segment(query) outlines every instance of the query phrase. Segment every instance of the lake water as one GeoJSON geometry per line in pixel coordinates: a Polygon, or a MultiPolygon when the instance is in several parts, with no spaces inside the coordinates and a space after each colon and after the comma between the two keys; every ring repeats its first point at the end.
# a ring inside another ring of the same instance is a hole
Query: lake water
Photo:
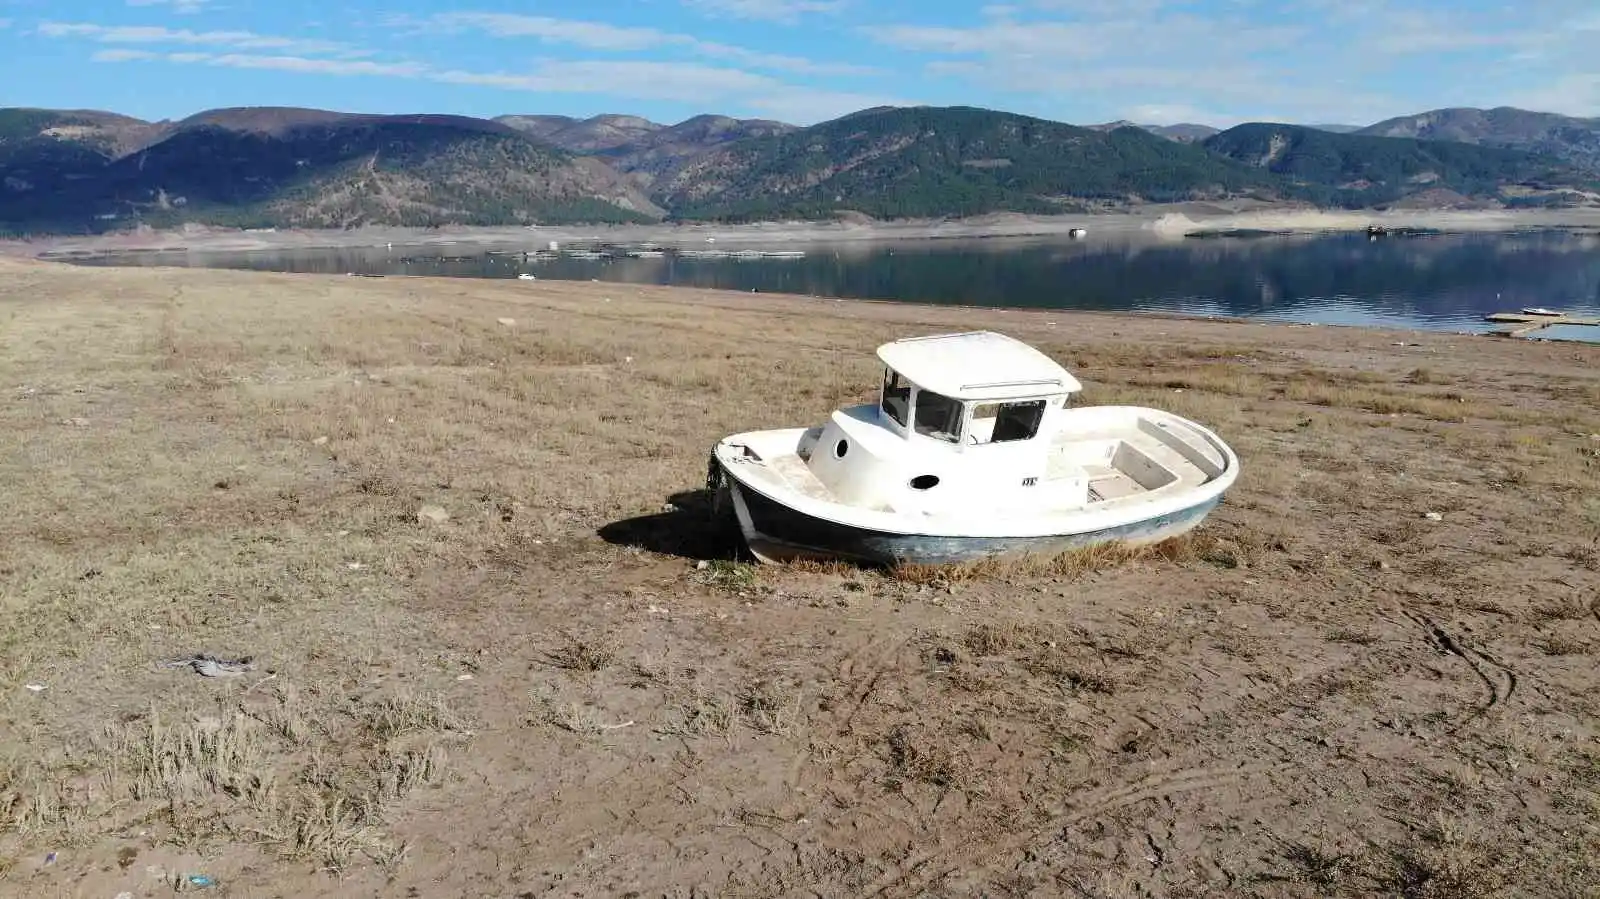
{"type": "MultiPolygon", "coordinates": [[[[726,255],[687,255],[669,248],[660,257],[634,258],[625,254],[640,247],[595,248],[615,253],[615,258],[575,258],[565,244],[559,256],[523,258],[515,253],[546,249],[542,240],[524,246],[294,250],[250,253],[145,253],[115,258],[73,260],[84,264],[185,265],[321,273],[513,278],[526,272],[540,279],[595,280],[1000,307],[1194,313],[1284,321],[1403,327],[1480,333],[1492,327],[1482,317],[1488,313],[1543,307],[1600,317],[1600,234],[1551,230],[1492,234],[1391,234],[1373,239],[1365,234],[1196,237],[1165,241],[1138,234],[1070,238],[903,241],[894,243],[776,244],[758,250],[804,252],[801,258],[740,258],[726,255]]],[[[1600,339],[1600,327],[1563,329],[1562,339],[1600,339]]],[[[749,244],[686,248],[691,254],[749,249],[749,244]]]]}

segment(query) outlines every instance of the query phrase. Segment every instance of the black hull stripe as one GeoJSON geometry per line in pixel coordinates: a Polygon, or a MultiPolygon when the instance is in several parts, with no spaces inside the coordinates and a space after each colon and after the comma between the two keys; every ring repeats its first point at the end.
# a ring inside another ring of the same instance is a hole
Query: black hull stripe
{"type": "Polygon", "coordinates": [[[947,564],[965,562],[999,555],[1054,554],[1081,547],[1116,541],[1146,542],[1178,534],[1197,526],[1221,501],[1218,496],[1170,514],[1086,533],[1029,537],[956,537],[891,533],[828,521],[798,512],[728,478],[728,483],[743,502],[757,539],[790,550],[853,558],[882,564],[909,563],[947,564]]]}

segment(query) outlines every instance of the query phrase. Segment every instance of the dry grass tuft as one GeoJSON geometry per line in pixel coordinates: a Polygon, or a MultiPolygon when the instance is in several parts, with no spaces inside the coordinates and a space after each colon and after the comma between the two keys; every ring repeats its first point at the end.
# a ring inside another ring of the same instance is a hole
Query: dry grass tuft
{"type": "Polygon", "coordinates": [[[1482,829],[1453,820],[1441,818],[1419,830],[1406,842],[1374,850],[1368,860],[1369,874],[1378,890],[1403,896],[1477,898],[1500,895],[1523,874],[1528,859],[1518,846],[1487,838],[1482,829]]]}
{"type": "Polygon", "coordinates": [[[944,790],[972,793],[980,790],[981,776],[965,753],[951,745],[950,741],[915,725],[900,725],[890,731],[885,740],[887,771],[882,782],[887,790],[902,791],[910,784],[922,784],[944,790]]]}
{"type": "Polygon", "coordinates": [[[240,712],[225,719],[204,718],[176,725],[164,722],[153,708],[140,722],[109,727],[107,750],[120,761],[112,776],[126,784],[129,797],[135,801],[180,804],[222,794],[258,809],[270,803],[275,791],[275,777],[267,762],[264,728],[240,712]]]}
{"type": "MultiPolygon", "coordinates": [[[[759,585],[761,578],[761,566],[751,563],[718,559],[710,561],[706,568],[695,571],[696,580],[701,583],[731,592],[740,592],[752,590],[759,585]]],[[[827,566],[819,565],[810,570],[822,572],[828,570],[827,566]]]]}
{"type": "Polygon", "coordinates": [[[971,562],[942,565],[937,564],[903,563],[889,567],[885,573],[892,580],[912,585],[943,586],[954,583],[984,580],[1047,577],[1073,579],[1092,573],[1142,562],[1191,563],[1218,549],[1219,543],[1209,536],[1187,534],[1154,544],[1138,546],[1114,542],[1073,549],[1053,556],[1027,556],[1015,558],[992,558],[971,562]]]}
{"type": "MultiPolygon", "coordinates": [[[[385,811],[420,788],[443,782],[448,764],[447,742],[468,736],[458,716],[439,698],[417,699],[392,695],[355,708],[344,726],[327,721],[353,756],[337,763],[314,751],[308,757],[294,751],[313,731],[281,702],[270,712],[172,720],[153,709],[105,729],[89,765],[52,772],[41,767],[9,771],[0,781],[0,807],[7,810],[9,826],[54,842],[79,846],[132,820],[159,818],[171,828],[175,838],[198,839],[229,831],[253,833],[291,857],[313,859],[334,870],[362,855],[384,864],[396,863],[405,850],[385,836],[385,811]]],[[[295,696],[292,686],[279,695],[295,696]]]]}
{"type": "Polygon", "coordinates": [[[729,737],[739,716],[739,703],[732,694],[695,689],[676,709],[676,720],[668,723],[664,729],[666,733],[689,736],[712,736],[729,737]]]}
{"type": "Polygon", "coordinates": [[[547,657],[550,664],[560,668],[580,672],[595,672],[603,670],[612,664],[617,654],[616,647],[610,639],[603,637],[580,637],[561,630],[561,643],[548,653],[547,657]]]}

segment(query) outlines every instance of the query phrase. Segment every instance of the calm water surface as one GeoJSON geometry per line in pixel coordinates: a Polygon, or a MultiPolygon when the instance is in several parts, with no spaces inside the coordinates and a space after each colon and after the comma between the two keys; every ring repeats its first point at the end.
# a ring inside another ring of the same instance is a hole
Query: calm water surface
{"type": "MultiPolygon", "coordinates": [[[[1372,239],[1365,234],[1199,238],[1163,242],[1143,235],[1025,240],[1007,239],[759,246],[761,250],[805,251],[803,259],[686,256],[669,249],[659,258],[630,258],[631,247],[583,247],[617,253],[614,258],[587,259],[565,255],[576,243],[551,258],[522,257],[515,253],[546,249],[543,240],[517,246],[405,247],[227,253],[157,253],[79,261],[89,264],[180,265],[300,272],[512,278],[525,272],[542,279],[610,281],[980,306],[1168,312],[1331,324],[1374,325],[1475,332],[1489,329],[1484,314],[1538,306],[1600,317],[1600,234],[1541,230],[1510,234],[1394,235],[1372,239]]],[[[1599,328],[1567,328],[1563,338],[1600,339],[1599,328]]],[[[718,249],[696,244],[690,253],[718,249]]],[[[721,252],[752,247],[727,244],[721,252]]]]}

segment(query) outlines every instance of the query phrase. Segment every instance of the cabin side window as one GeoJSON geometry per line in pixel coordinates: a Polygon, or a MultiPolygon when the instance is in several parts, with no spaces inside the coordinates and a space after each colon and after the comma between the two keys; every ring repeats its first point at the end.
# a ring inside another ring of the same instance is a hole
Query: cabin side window
{"type": "Polygon", "coordinates": [[[1031,439],[1037,434],[1041,425],[1047,402],[1042,400],[980,403],[973,407],[970,442],[976,444],[1011,442],[1031,439]]]}
{"type": "Polygon", "coordinates": [[[891,369],[886,369],[881,401],[881,410],[902,427],[907,425],[909,417],[911,397],[911,384],[891,369]]]}
{"type": "Polygon", "coordinates": [[[915,414],[915,430],[919,434],[952,443],[960,441],[963,406],[960,402],[931,391],[919,390],[916,397],[915,414]]]}

